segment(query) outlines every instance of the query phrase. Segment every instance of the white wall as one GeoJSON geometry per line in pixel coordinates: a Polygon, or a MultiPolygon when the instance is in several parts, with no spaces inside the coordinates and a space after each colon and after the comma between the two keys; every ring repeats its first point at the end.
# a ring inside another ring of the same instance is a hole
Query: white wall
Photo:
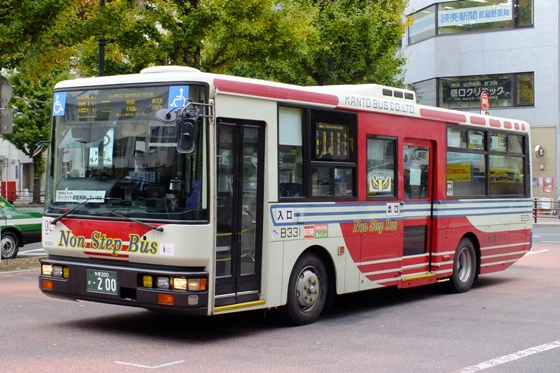
{"type": "MultiPolygon", "coordinates": [[[[558,23],[559,13],[559,5],[557,1],[538,1],[534,0],[534,27],[467,34],[441,35],[403,48],[408,60],[405,77],[406,84],[440,77],[466,76],[471,75],[528,72],[535,72],[535,108],[501,108],[491,110],[491,114],[525,120],[533,126],[544,126],[557,125],[559,121],[559,110],[560,96],[558,83],[559,73],[559,47],[558,43],[559,29],[558,23]]],[[[411,0],[407,11],[419,10],[435,2],[428,0],[411,0]]]]}

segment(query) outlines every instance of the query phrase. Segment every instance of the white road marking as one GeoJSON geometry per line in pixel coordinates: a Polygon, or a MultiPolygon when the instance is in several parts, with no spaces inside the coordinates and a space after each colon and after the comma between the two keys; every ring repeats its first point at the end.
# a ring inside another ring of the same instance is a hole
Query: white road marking
{"type": "Polygon", "coordinates": [[[154,366],[150,366],[137,364],[124,362],[116,361],[114,362],[117,364],[132,366],[141,368],[150,369],[157,369],[168,366],[173,365],[179,364],[184,362],[184,360],[179,360],[181,361],[177,361],[163,364],[154,366]]]}
{"type": "Polygon", "coordinates": [[[532,250],[527,253],[526,255],[532,255],[541,253],[549,251],[550,250],[545,249],[547,250],[532,251],[532,250]]]}
{"type": "Polygon", "coordinates": [[[560,340],[549,343],[537,346],[516,352],[512,354],[506,355],[493,359],[468,367],[462,369],[458,373],[471,373],[480,371],[510,362],[519,359],[535,354],[550,350],[556,348],[560,347],[560,340]]]}

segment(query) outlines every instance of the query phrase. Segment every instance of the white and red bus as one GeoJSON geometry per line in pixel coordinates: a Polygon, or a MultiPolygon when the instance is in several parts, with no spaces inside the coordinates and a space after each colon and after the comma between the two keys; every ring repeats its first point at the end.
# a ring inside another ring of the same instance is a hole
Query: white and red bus
{"type": "Polygon", "coordinates": [[[446,281],[457,292],[467,291],[479,275],[505,270],[531,249],[530,147],[529,126],[526,122],[418,105],[413,91],[373,85],[303,87],[244,78],[204,73],[192,68],[167,66],[147,68],[139,74],[79,79],[59,82],[54,91],[52,137],[48,162],[43,241],[48,257],[41,260],[40,289],[49,296],[181,312],[192,315],[213,315],[241,311],[282,307],[289,320],[298,325],[314,322],[333,296],[389,286],[404,288],[446,281]]]}

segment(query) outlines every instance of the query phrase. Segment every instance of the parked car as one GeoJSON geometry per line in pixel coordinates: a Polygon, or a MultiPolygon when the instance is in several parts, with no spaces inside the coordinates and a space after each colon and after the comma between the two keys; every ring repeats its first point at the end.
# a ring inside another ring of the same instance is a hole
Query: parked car
{"type": "Polygon", "coordinates": [[[42,213],[39,212],[18,210],[4,198],[0,196],[0,233],[1,259],[12,259],[16,257],[20,247],[24,245],[41,241],[42,219],[42,213]]]}

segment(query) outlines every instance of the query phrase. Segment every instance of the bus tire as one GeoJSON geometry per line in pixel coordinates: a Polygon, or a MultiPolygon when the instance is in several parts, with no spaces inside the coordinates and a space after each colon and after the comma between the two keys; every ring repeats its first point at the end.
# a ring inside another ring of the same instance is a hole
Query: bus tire
{"type": "Polygon", "coordinates": [[[471,240],[467,238],[463,238],[459,243],[455,253],[453,265],[453,271],[452,278],[450,282],[451,290],[457,293],[462,293],[468,291],[472,286],[476,277],[477,267],[477,257],[475,248],[471,240]]]}
{"type": "Polygon", "coordinates": [[[286,309],[286,319],[290,324],[299,326],[313,323],[321,314],[325,306],[328,294],[328,281],[326,268],[322,260],[316,254],[308,253],[298,259],[291,273],[288,286],[288,295],[286,309]]]}

